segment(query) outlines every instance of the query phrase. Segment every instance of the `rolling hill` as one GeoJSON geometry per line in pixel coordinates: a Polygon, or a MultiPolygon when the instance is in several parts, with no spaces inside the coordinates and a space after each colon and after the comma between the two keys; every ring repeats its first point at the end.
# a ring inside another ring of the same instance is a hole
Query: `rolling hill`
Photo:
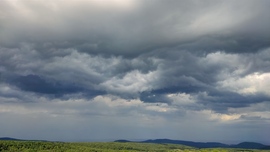
{"type": "MultiPolygon", "coordinates": [[[[162,139],[152,139],[154,140],[149,139],[151,140],[140,141],[143,143],[150,143],[167,144],[179,144],[193,147],[200,148],[235,148],[252,149],[270,149],[270,146],[261,144],[262,143],[250,142],[244,142],[234,145],[230,145],[217,142],[200,142],[186,141],[180,140],[162,139]]],[[[122,140],[118,140],[115,142],[131,142],[133,141],[122,140]]]]}

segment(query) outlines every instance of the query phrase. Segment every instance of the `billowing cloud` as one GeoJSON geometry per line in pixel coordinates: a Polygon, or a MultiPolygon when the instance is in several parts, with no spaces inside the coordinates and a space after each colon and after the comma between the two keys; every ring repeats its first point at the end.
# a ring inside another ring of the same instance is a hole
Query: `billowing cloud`
{"type": "Polygon", "coordinates": [[[260,127],[264,132],[270,122],[269,113],[270,91],[270,55],[269,10],[270,2],[266,0],[253,1],[249,0],[231,1],[217,1],[209,0],[202,2],[197,0],[187,1],[174,1],[110,0],[106,1],[94,0],[65,1],[59,0],[40,1],[32,0],[21,1],[17,0],[1,0],[0,5],[0,121],[6,122],[1,133],[6,136],[32,137],[17,131],[17,122],[23,124],[23,130],[28,133],[32,130],[37,130],[36,138],[44,138],[52,140],[90,140],[87,136],[93,135],[93,139],[142,138],[173,138],[193,140],[197,139],[202,140],[201,136],[206,136],[205,140],[215,140],[220,136],[224,136],[224,141],[232,139],[243,140],[253,140],[265,142],[268,136],[259,136],[259,131],[253,128],[260,127]],[[209,135],[211,131],[219,131],[236,133],[229,135],[220,132],[219,136],[209,135]],[[47,128],[53,128],[55,136],[45,135],[50,132],[47,128]],[[78,128],[82,129],[74,134],[63,135],[78,128]],[[181,128],[179,132],[182,136],[178,136],[174,133],[181,128]],[[38,133],[41,129],[45,134],[38,133]],[[20,119],[27,120],[21,123],[20,119]],[[97,122],[94,126],[91,121],[97,122]],[[41,122],[41,125],[33,125],[41,122]],[[195,127],[199,125],[204,128],[195,127]]]}

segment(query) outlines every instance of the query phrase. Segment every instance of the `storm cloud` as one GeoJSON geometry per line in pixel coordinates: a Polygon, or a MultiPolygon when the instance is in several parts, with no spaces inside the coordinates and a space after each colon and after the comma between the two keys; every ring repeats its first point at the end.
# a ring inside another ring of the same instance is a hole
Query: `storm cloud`
{"type": "Polygon", "coordinates": [[[237,140],[253,140],[267,142],[267,136],[260,136],[259,130],[253,129],[257,127],[262,128],[261,132],[266,131],[270,123],[269,111],[270,93],[270,23],[269,10],[270,4],[269,0],[243,0],[235,1],[207,0],[203,1],[193,0],[188,1],[178,0],[159,1],[127,0],[110,0],[106,1],[92,0],[67,1],[55,0],[42,1],[32,0],[18,1],[1,0],[0,5],[0,121],[7,122],[0,136],[17,136],[23,138],[31,138],[27,134],[36,129],[35,138],[54,140],[91,140],[88,136],[93,135],[92,140],[126,138],[132,139],[151,138],[169,138],[195,140],[217,140],[218,136],[204,135],[205,132],[217,131],[219,136],[224,136],[224,141],[237,140]],[[24,127],[25,133],[19,133],[15,126],[18,119],[25,119],[24,127]],[[51,136],[36,132],[40,130],[50,133],[47,128],[55,128],[51,136]],[[72,132],[78,125],[81,131],[77,131],[78,135],[72,134],[62,136],[68,132],[72,132]],[[43,126],[28,126],[32,123],[39,123],[40,118],[44,118],[43,126]],[[227,135],[220,133],[226,128],[237,135],[227,135]],[[96,133],[86,128],[90,127],[97,131],[101,125],[104,133],[96,133]],[[203,130],[194,126],[203,125],[203,130]],[[91,126],[91,121],[98,122],[91,126]],[[247,125],[252,121],[254,126],[247,125]],[[172,132],[180,132],[177,136],[172,132]],[[195,129],[200,131],[192,133],[195,129]],[[180,127],[182,131],[176,131],[180,127]],[[141,132],[136,134],[129,132],[141,132]],[[238,130],[242,127],[243,131],[238,130]]]}

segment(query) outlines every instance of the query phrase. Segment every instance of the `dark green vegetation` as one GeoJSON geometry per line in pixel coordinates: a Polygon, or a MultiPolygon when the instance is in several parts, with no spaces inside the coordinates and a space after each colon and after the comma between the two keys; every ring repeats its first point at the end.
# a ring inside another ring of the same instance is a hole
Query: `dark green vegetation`
{"type": "Polygon", "coordinates": [[[127,143],[111,142],[106,142],[102,143],[102,142],[97,143],[93,142],[83,143],[79,143],[57,142],[34,141],[6,141],[2,140],[4,141],[0,141],[0,151],[3,152],[114,152],[118,151],[123,152],[137,152],[141,151],[154,152],[191,152],[220,152],[218,151],[225,152],[255,152],[259,151],[270,152],[269,150],[255,150],[233,149],[224,149],[219,148],[205,149],[199,149],[181,145],[171,144],[161,144],[143,143],[125,142],[127,143]]]}

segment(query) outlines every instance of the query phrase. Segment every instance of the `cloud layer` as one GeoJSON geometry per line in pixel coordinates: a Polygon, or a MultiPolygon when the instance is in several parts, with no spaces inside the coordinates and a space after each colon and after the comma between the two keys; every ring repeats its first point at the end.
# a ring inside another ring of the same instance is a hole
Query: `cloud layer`
{"type": "Polygon", "coordinates": [[[195,0],[189,1],[168,1],[114,0],[106,1],[90,0],[70,1],[52,0],[44,2],[32,0],[23,1],[15,0],[11,1],[3,0],[0,7],[0,120],[6,122],[0,135],[7,136],[19,136],[25,138],[31,138],[28,134],[34,129],[33,135],[41,130],[45,133],[37,133],[36,138],[44,138],[54,140],[78,140],[132,138],[170,138],[196,140],[223,140],[217,137],[224,136],[223,141],[232,139],[241,140],[252,140],[266,142],[268,136],[266,132],[270,123],[269,110],[270,94],[269,90],[270,80],[270,25],[269,10],[270,2],[266,0],[252,1],[216,1],[208,0],[203,2],[195,0]],[[16,127],[17,123],[21,123],[26,133],[20,133],[16,127]],[[78,126],[81,130],[66,135],[78,126]],[[217,136],[209,135],[211,131],[217,131],[217,136]],[[202,128],[194,127],[202,124],[202,128]],[[53,128],[52,132],[45,128],[53,128]],[[22,119],[26,122],[17,121],[22,119]],[[225,133],[220,132],[225,129],[225,133]],[[93,120],[96,124],[92,125],[93,120]]]}

